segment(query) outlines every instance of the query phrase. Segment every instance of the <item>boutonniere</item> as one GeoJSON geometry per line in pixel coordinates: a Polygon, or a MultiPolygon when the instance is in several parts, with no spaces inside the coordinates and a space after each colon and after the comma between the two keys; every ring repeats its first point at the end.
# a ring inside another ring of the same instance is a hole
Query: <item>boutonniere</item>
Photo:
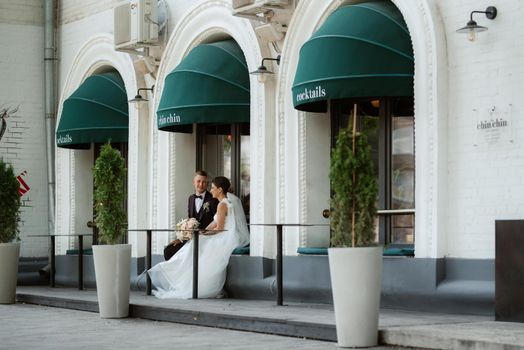
{"type": "Polygon", "coordinates": [[[209,211],[209,207],[210,203],[209,202],[205,202],[203,205],[203,210],[207,212],[209,211]]]}

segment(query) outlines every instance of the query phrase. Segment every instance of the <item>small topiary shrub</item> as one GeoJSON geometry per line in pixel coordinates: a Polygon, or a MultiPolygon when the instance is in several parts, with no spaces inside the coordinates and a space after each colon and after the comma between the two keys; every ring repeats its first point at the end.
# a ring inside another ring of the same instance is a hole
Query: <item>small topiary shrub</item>
{"type": "Polygon", "coordinates": [[[331,247],[351,247],[372,245],[374,241],[375,231],[376,204],[378,188],[370,154],[370,147],[364,134],[355,132],[349,127],[339,133],[335,147],[332,152],[330,172],[330,182],[333,195],[331,201],[331,247]]]}
{"type": "Polygon", "coordinates": [[[94,184],[95,218],[95,222],[99,230],[99,237],[101,242],[108,244],[115,244],[120,243],[125,234],[127,222],[126,213],[123,207],[125,196],[125,180],[126,174],[125,161],[119,151],[115,149],[114,150],[109,143],[103,146],[93,169],[94,184]]]}
{"type": "Polygon", "coordinates": [[[20,212],[20,208],[21,204],[19,192],[19,183],[14,173],[12,166],[4,162],[3,159],[0,159],[0,243],[9,243],[18,239],[19,232],[20,212]]]}

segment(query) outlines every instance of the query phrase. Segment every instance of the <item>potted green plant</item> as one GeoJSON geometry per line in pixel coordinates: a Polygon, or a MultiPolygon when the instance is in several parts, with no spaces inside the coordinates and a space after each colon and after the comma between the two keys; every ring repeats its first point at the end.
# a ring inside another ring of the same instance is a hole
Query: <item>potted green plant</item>
{"type": "Polygon", "coordinates": [[[126,215],[123,205],[125,201],[125,178],[126,174],[125,161],[121,154],[108,143],[103,146],[93,168],[95,212],[95,222],[98,228],[100,242],[105,244],[93,245],[93,251],[100,318],[119,318],[128,316],[129,308],[130,272],[131,256],[131,244],[120,244],[126,232],[126,215]]]}
{"type": "Polygon", "coordinates": [[[20,244],[18,240],[20,216],[20,208],[21,204],[19,192],[19,183],[14,173],[12,166],[7,164],[0,157],[0,304],[9,304],[15,302],[20,244]]]}
{"type": "Polygon", "coordinates": [[[378,340],[378,317],[380,300],[382,261],[382,249],[375,244],[375,234],[376,204],[378,188],[370,154],[370,148],[365,134],[357,133],[355,120],[353,126],[341,131],[337,139],[336,145],[332,152],[330,172],[331,189],[333,193],[331,201],[331,247],[328,251],[337,333],[338,345],[342,347],[368,347],[376,345],[378,340]]]}

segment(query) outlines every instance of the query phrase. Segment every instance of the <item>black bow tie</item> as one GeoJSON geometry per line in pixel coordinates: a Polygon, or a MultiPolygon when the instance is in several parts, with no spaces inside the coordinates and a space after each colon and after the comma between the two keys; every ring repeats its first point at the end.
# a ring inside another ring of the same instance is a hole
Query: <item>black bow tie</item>
{"type": "Polygon", "coordinates": [[[204,195],[196,195],[195,193],[195,199],[198,198],[202,199],[203,200],[204,199],[204,195]]]}

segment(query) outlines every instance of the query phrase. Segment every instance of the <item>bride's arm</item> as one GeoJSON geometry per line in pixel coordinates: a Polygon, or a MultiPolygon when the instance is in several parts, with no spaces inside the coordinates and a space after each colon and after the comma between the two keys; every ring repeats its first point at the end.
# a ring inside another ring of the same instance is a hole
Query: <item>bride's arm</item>
{"type": "Polygon", "coordinates": [[[223,230],[225,225],[225,218],[227,214],[228,208],[227,210],[227,205],[224,203],[219,203],[217,210],[216,219],[211,223],[210,223],[206,229],[211,230],[223,230]]]}

